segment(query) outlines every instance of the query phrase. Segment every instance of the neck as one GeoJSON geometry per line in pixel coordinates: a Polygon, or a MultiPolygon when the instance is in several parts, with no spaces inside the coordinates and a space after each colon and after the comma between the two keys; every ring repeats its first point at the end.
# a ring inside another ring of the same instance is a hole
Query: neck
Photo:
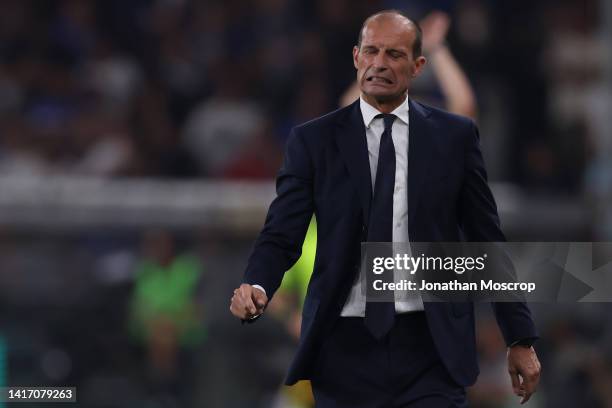
{"type": "Polygon", "coordinates": [[[391,113],[406,100],[407,94],[403,94],[401,97],[392,99],[378,99],[370,95],[363,94],[362,92],[361,96],[364,100],[366,102],[379,111],[383,113],[391,113]]]}

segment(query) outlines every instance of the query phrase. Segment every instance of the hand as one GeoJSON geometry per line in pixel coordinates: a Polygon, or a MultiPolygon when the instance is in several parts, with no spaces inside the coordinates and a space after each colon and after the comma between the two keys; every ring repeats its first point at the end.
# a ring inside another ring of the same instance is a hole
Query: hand
{"type": "Polygon", "coordinates": [[[231,301],[230,310],[233,315],[243,320],[247,320],[262,314],[268,302],[268,299],[266,295],[263,291],[248,284],[243,283],[239,288],[235,289],[231,301]]]}
{"type": "Polygon", "coordinates": [[[423,52],[428,53],[438,48],[443,45],[450,25],[450,18],[448,14],[440,11],[433,11],[426,16],[420,21],[420,25],[423,31],[423,52]]]}
{"type": "Polygon", "coordinates": [[[533,347],[527,347],[516,345],[508,349],[507,357],[508,359],[508,370],[511,378],[513,390],[515,394],[522,397],[520,403],[523,404],[529,400],[531,396],[536,390],[540,378],[541,366],[533,347]]]}

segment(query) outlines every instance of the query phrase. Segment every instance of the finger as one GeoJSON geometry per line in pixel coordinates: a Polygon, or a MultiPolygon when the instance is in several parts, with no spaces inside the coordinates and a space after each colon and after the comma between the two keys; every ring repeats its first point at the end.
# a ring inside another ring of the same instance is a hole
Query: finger
{"type": "Polygon", "coordinates": [[[520,396],[521,386],[519,377],[517,372],[515,371],[509,371],[509,374],[511,379],[513,391],[515,394],[520,396]]]}
{"type": "Polygon", "coordinates": [[[527,402],[530,398],[532,394],[532,392],[525,392],[520,401],[520,404],[523,404],[527,402]]]}
{"type": "Polygon", "coordinates": [[[258,289],[251,286],[247,284],[242,284],[240,288],[243,298],[244,303],[247,308],[248,312],[252,315],[259,313],[265,304],[265,300],[258,302],[257,294],[261,294],[265,299],[265,295],[258,289]],[[259,303],[263,303],[260,307],[259,303]]]}
{"type": "Polygon", "coordinates": [[[239,307],[235,301],[233,301],[230,306],[230,310],[232,314],[236,317],[241,319],[245,319],[246,318],[246,314],[244,313],[243,308],[239,307]]]}
{"type": "Polygon", "coordinates": [[[249,315],[253,315],[257,312],[257,308],[254,303],[252,298],[252,294],[251,290],[246,289],[242,289],[244,290],[241,290],[241,299],[244,311],[249,315]]]}
{"type": "Polygon", "coordinates": [[[230,311],[231,311],[233,315],[241,319],[246,319],[249,314],[245,307],[245,305],[241,291],[237,289],[231,299],[230,311]]]}
{"type": "Polygon", "coordinates": [[[235,295],[239,298],[242,303],[246,303],[246,299],[250,298],[250,292],[247,287],[243,285],[236,289],[236,291],[235,295]]]}
{"type": "Polygon", "coordinates": [[[261,291],[258,289],[254,288],[252,294],[252,299],[254,303],[257,307],[259,309],[263,309],[265,306],[267,302],[267,298],[265,294],[261,291]]]}
{"type": "Polygon", "coordinates": [[[539,380],[539,375],[536,373],[531,373],[523,377],[523,384],[524,392],[523,396],[521,400],[521,404],[527,402],[535,391],[539,380]]]}
{"type": "Polygon", "coordinates": [[[246,318],[247,313],[244,306],[244,303],[241,298],[238,294],[235,294],[231,299],[230,311],[237,317],[242,319],[246,318]]]}

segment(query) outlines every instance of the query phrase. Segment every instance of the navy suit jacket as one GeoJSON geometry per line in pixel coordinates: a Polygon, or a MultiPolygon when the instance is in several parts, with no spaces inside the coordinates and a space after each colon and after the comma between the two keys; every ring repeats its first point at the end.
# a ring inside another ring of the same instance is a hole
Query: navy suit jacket
{"type": "MultiPolygon", "coordinates": [[[[372,192],[365,128],[358,101],[348,106],[294,128],[287,142],[284,161],[276,182],[277,196],[271,204],[264,227],[255,243],[245,274],[244,282],[262,285],[270,298],[278,288],[284,274],[299,258],[304,237],[312,215],[316,215],[318,240],[314,269],[305,298],[300,342],[285,383],[290,385],[301,379],[309,379],[320,347],[339,316],[357,274],[360,258],[360,243],[366,240],[369,210],[372,192]]],[[[408,212],[410,241],[414,242],[489,241],[506,241],[501,231],[495,202],[487,183],[487,178],[480,148],[478,131],[472,120],[409,100],[408,212]]],[[[468,302],[444,303],[425,303],[425,311],[433,339],[443,362],[451,375],[460,384],[466,386],[474,383],[478,374],[473,304],[468,302]]],[[[529,308],[523,303],[494,303],[493,308],[505,341],[509,345],[518,340],[536,335],[529,308]]]]}

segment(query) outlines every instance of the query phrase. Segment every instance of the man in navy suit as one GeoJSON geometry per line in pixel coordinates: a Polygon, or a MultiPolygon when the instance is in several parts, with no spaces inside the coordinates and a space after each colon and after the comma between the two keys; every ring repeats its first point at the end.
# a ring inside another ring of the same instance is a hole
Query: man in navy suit
{"type": "MultiPolygon", "coordinates": [[[[285,272],[297,261],[312,213],[317,217],[318,241],[315,264],[304,305],[300,344],[285,382],[290,385],[301,379],[311,379],[317,407],[466,407],[465,387],[474,383],[478,375],[473,304],[468,302],[424,303],[420,297],[373,303],[361,290],[359,272],[361,242],[395,242],[504,241],[493,196],[488,188],[477,128],[471,120],[418,103],[407,96],[411,81],[420,73],[426,61],[421,54],[421,29],[412,21],[398,11],[383,11],[366,19],[352,54],[362,95],[356,103],[294,128],[287,142],[284,162],[277,179],[277,196],[270,206],[264,227],[255,244],[241,286],[234,291],[229,310],[245,322],[255,322],[278,287],[285,272]]],[[[508,349],[508,367],[514,392],[527,402],[539,382],[540,365],[532,345],[537,336],[528,306],[523,303],[493,303],[493,308],[508,349]]]]}

